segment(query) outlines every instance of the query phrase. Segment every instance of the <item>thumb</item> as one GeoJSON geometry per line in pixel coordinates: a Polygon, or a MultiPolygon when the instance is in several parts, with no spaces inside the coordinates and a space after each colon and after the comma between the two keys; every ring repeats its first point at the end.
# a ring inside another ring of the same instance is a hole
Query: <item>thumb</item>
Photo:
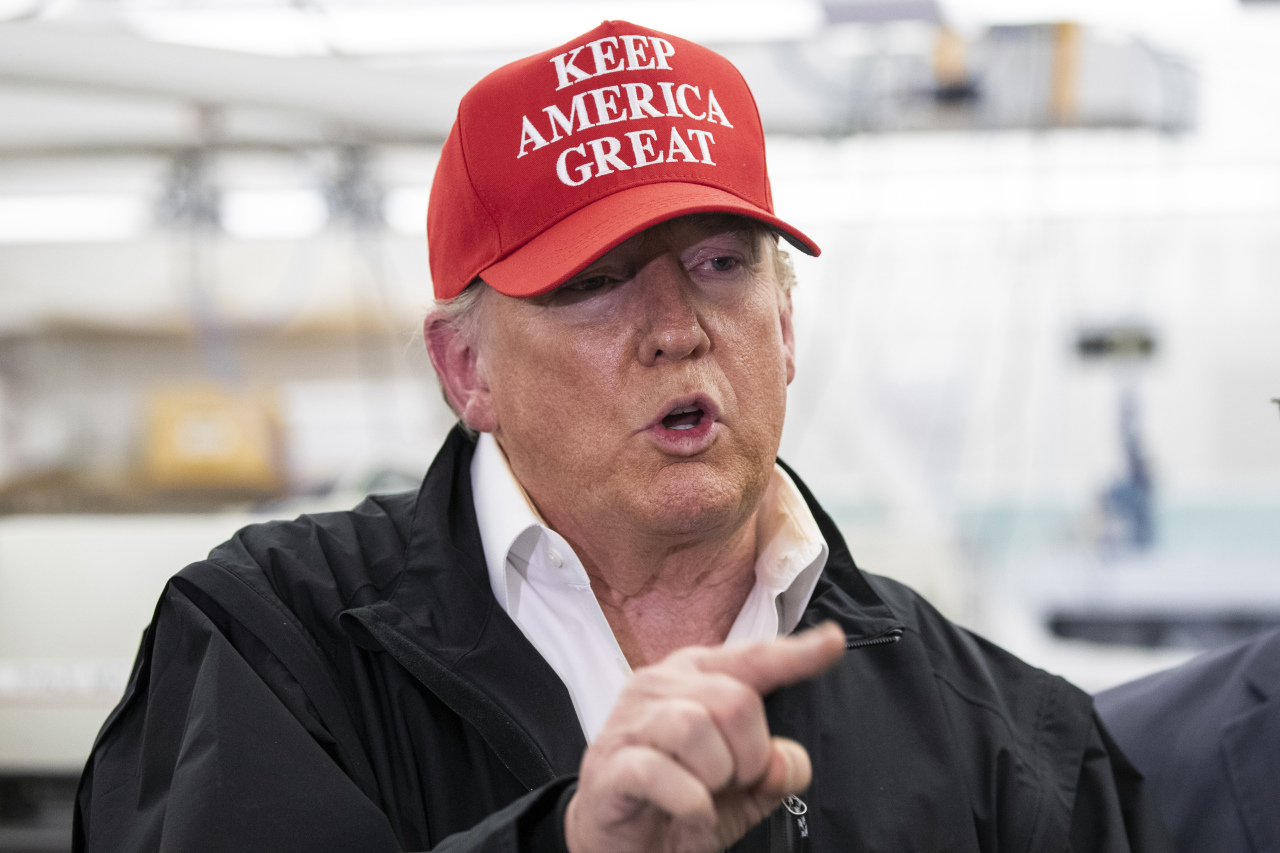
{"type": "Polygon", "coordinates": [[[811,780],[812,771],[809,757],[802,745],[786,738],[774,737],[771,741],[771,753],[768,767],[765,773],[755,785],[741,792],[742,809],[734,815],[740,823],[730,823],[725,840],[729,845],[754,825],[778,808],[785,798],[806,788],[811,780]]]}
{"type": "Polygon", "coordinates": [[[779,801],[808,787],[812,776],[811,761],[805,748],[796,741],[781,737],[772,737],[771,742],[772,750],[768,767],[757,788],[758,793],[774,797],[779,801]]]}

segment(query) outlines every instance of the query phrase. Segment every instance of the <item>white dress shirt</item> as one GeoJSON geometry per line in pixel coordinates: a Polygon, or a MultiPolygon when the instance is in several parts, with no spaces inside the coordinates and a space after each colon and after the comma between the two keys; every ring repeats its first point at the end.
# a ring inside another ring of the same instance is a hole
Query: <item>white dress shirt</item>
{"type": "MultiPolygon", "coordinates": [[[[588,743],[593,740],[610,712],[631,670],[592,590],[587,573],[567,541],[543,522],[512,472],[504,454],[490,433],[482,433],[470,467],[475,507],[492,590],[498,602],[565,683],[588,743]]],[[[729,633],[727,642],[763,640],[790,633],[799,621],[828,556],[828,548],[809,509],[789,476],[776,465],[757,518],[756,582],[729,633]]]]}

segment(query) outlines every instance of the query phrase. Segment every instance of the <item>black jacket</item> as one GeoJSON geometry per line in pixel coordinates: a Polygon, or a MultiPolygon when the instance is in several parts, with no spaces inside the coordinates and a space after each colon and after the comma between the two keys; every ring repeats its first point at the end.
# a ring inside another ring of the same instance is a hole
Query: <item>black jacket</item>
{"type": "MultiPolygon", "coordinates": [[[[474,444],[456,429],[433,462],[419,493],[369,498],[354,510],[250,526],[169,581],[148,628],[125,696],[104,725],[85,769],[77,799],[74,847],[93,851],[253,851],[540,850],[560,847],[557,821],[585,745],[567,690],[490,593],[468,475],[474,444]]],[[[831,551],[801,626],[833,618],[846,630],[849,650],[832,671],[767,697],[770,727],[807,745],[815,767],[805,820],[814,851],[1116,851],[1165,849],[1142,795],[1141,781],[1095,721],[1089,696],[951,624],[904,586],[859,572],[834,524],[797,479],[831,551]]],[[[787,817],[781,811],[737,845],[736,850],[777,850],[787,817]]]]}
{"type": "Polygon", "coordinates": [[[1158,807],[1172,829],[1179,849],[1185,853],[1263,853],[1280,851],[1280,632],[1273,632],[1247,642],[1202,656],[1184,665],[1102,692],[1097,698],[1099,712],[1133,762],[1146,775],[1158,807]]]}

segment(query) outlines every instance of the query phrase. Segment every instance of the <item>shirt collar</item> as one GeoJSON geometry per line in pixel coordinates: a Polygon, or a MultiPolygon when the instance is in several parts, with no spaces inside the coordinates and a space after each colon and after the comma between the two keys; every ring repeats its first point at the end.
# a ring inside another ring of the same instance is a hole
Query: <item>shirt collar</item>
{"type": "Polygon", "coordinates": [[[491,434],[481,432],[471,464],[472,484],[476,515],[491,585],[501,607],[509,612],[509,595],[506,569],[508,553],[520,537],[531,528],[545,527],[524,490],[516,479],[503,452],[491,434]]]}
{"type": "MultiPolygon", "coordinates": [[[[828,547],[809,508],[788,473],[775,464],[757,519],[757,557],[755,566],[757,582],[770,597],[776,597],[780,634],[790,633],[798,623],[827,560],[828,547]]],[[[471,465],[475,509],[491,585],[500,605],[509,612],[508,555],[521,537],[532,528],[548,529],[511,470],[504,453],[490,433],[481,433],[471,465]]]]}
{"type": "Polygon", "coordinates": [[[813,515],[792,479],[780,466],[775,464],[757,519],[757,554],[756,567],[757,583],[775,596],[779,621],[778,634],[790,634],[798,624],[828,557],[829,549],[813,515]]]}

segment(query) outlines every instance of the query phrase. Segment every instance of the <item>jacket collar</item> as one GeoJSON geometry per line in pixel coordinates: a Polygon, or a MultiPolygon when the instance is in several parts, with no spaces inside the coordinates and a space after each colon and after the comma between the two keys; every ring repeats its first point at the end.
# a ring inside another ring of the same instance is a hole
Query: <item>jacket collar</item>
{"type": "MultiPolygon", "coordinates": [[[[473,723],[514,774],[532,789],[558,776],[575,772],[586,745],[576,719],[569,694],[553,671],[493,597],[474,509],[469,469],[476,444],[460,427],[454,427],[431,466],[417,497],[403,571],[388,599],[344,612],[340,618],[351,638],[363,647],[390,653],[453,710],[473,723]]],[[[831,552],[798,629],[832,618],[845,629],[848,646],[896,640],[904,628],[856,567],[837,528],[795,472],[783,465],[806,501],[831,552]]]]}
{"type": "Polygon", "coordinates": [[[1275,807],[1275,774],[1274,757],[1280,746],[1280,694],[1280,632],[1276,632],[1250,650],[1243,675],[1259,704],[1229,722],[1223,729],[1222,751],[1240,815],[1246,827],[1254,850],[1280,850],[1280,816],[1275,807]]]}
{"type": "Polygon", "coordinates": [[[814,626],[825,620],[833,620],[845,630],[847,647],[894,641],[903,633],[904,625],[871,587],[863,573],[858,569],[838,528],[797,474],[780,459],[778,463],[789,474],[808,505],[829,548],[828,560],[797,630],[814,626]]]}

